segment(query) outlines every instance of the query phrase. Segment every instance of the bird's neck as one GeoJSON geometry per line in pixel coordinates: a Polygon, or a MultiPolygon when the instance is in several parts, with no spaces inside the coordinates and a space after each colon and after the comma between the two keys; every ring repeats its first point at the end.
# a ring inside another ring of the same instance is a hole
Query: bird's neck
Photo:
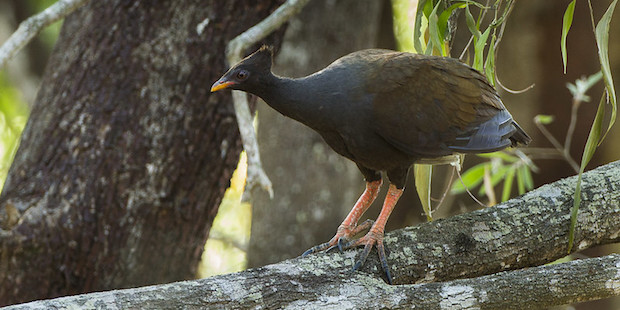
{"type": "Polygon", "coordinates": [[[287,78],[271,74],[266,77],[261,90],[254,93],[260,97],[270,106],[285,116],[292,118],[318,131],[328,125],[328,120],[322,110],[322,102],[321,98],[316,98],[317,94],[322,94],[321,89],[310,89],[313,88],[321,88],[314,83],[303,83],[309,78],[287,78]]]}

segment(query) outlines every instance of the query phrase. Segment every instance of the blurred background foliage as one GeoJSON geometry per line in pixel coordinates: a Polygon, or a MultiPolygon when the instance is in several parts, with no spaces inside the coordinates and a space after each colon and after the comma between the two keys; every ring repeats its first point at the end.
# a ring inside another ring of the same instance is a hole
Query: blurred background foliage
{"type": "MultiPolygon", "coordinates": [[[[34,99],[37,86],[47,58],[58,36],[62,22],[59,21],[44,29],[36,38],[31,46],[27,47],[27,53],[40,55],[35,62],[30,62],[27,55],[20,53],[15,60],[10,62],[8,68],[0,70],[0,191],[1,191],[11,163],[17,149],[22,131],[28,118],[30,107],[34,99]]],[[[19,21],[43,10],[56,1],[52,0],[27,0],[13,3],[5,2],[0,4],[0,42],[4,42],[17,26],[19,21]]]]}
{"type": "MultiPolygon", "coordinates": [[[[508,19],[504,9],[514,1],[462,1],[448,7],[438,7],[439,1],[392,0],[393,26],[398,49],[405,51],[416,51],[460,57],[485,73],[498,88],[508,107],[515,117],[535,139],[533,145],[520,153],[512,151],[469,157],[462,174],[463,182],[455,181],[451,187],[451,196],[465,193],[465,184],[474,195],[488,204],[503,201],[530,188],[576,173],[584,166],[578,164],[597,110],[595,104],[587,104],[589,96],[597,100],[605,87],[596,72],[600,69],[587,1],[519,2],[508,19]],[[456,34],[451,45],[445,44],[453,35],[444,25],[451,12],[461,8],[456,34]],[[561,39],[567,47],[567,72],[563,73],[561,39]],[[566,11],[573,4],[574,21],[572,27],[566,24],[566,11]],[[502,49],[488,48],[499,42],[504,25],[507,29],[502,49]],[[499,84],[524,89],[524,93],[514,92],[499,84]],[[557,71],[541,65],[550,63],[557,66],[557,71]],[[523,72],[528,72],[530,79],[523,79],[523,72]],[[499,9],[493,6],[499,3],[505,5],[499,9]],[[591,39],[577,41],[574,37],[591,39]],[[536,82],[536,88],[529,87],[536,82]]],[[[0,189],[15,152],[49,54],[59,33],[61,21],[45,30],[0,72],[0,189]]],[[[242,154],[239,166],[232,179],[210,233],[198,275],[203,277],[246,269],[248,241],[250,236],[251,206],[241,201],[245,177],[245,160],[242,154]]],[[[20,21],[51,5],[55,0],[0,1],[0,42],[4,42],[20,21]]],[[[615,128],[601,151],[597,152],[590,167],[618,159],[619,136],[615,128]]],[[[614,60],[620,51],[617,17],[608,28],[615,33],[609,41],[609,53],[614,60]]],[[[464,202],[473,203],[469,197],[444,203],[442,213],[465,211],[464,202]]],[[[595,1],[593,16],[595,22],[602,18],[611,1],[595,1]]],[[[616,59],[610,71],[618,70],[616,59]]],[[[410,220],[411,216],[394,216],[399,218],[410,220]]],[[[405,208],[397,208],[397,212],[406,212],[405,208]]]]}
{"type": "Polygon", "coordinates": [[[26,122],[28,116],[29,110],[20,93],[9,81],[1,71],[0,73],[0,163],[0,190],[1,190],[7,175],[11,163],[18,146],[20,136],[26,122]]]}
{"type": "Polygon", "coordinates": [[[212,225],[199,268],[198,277],[202,278],[211,276],[239,271],[246,269],[247,261],[247,256],[251,227],[251,205],[246,202],[242,202],[241,199],[244,189],[247,169],[247,160],[244,151],[240,158],[239,164],[231,180],[230,187],[226,192],[218,211],[218,213],[212,225]]]}

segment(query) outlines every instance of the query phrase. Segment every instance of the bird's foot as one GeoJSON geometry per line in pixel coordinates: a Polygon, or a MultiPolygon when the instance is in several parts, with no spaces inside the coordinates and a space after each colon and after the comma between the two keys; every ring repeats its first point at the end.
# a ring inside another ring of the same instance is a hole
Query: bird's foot
{"type": "Polygon", "coordinates": [[[348,226],[340,225],[334,237],[329,241],[325,243],[320,244],[313,247],[304,252],[301,256],[303,257],[313,253],[324,251],[330,252],[337,249],[341,252],[347,247],[348,249],[349,239],[357,234],[362,231],[367,229],[371,227],[374,221],[368,219],[361,224],[357,225],[348,226]]]}
{"type": "Polygon", "coordinates": [[[383,232],[378,232],[371,229],[365,236],[350,243],[344,246],[348,248],[360,246],[365,246],[359,257],[355,263],[353,267],[354,271],[359,269],[365,262],[373,246],[376,245],[377,250],[383,271],[384,271],[387,278],[388,283],[392,285],[392,278],[387,261],[383,239],[384,235],[383,232]]]}

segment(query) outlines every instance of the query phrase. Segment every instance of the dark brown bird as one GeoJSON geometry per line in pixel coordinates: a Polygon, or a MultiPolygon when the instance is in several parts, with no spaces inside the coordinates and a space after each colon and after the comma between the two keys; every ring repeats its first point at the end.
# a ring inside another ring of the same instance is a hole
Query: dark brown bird
{"type": "Polygon", "coordinates": [[[258,96],[277,111],[306,125],[318,132],[335,151],[355,162],[366,180],[366,189],[330,241],[307,250],[304,255],[334,247],[343,248],[366,246],[352,269],[357,270],[365,261],[372,247],[376,245],[388,282],[392,282],[383,245],[384,228],[388,218],[403,191],[410,166],[417,162],[458,153],[478,153],[491,152],[520,144],[527,144],[532,140],[518,125],[504,106],[496,91],[482,74],[456,59],[377,49],[368,49],[349,54],[335,61],[324,69],[306,77],[293,79],[275,75],[271,72],[272,52],[268,47],[263,47],[235,65],[211,87],[212,92],[227,88],[244,91],[258,96]],[[390,184],[380,215],[374,223],[368,221],[358,225],[359,219],[375,199],[382,183],[381,171],[386,171],[390,184]],[[360,239],[349,241],[353,236],[370,227],[368,233],[360,239]]]}

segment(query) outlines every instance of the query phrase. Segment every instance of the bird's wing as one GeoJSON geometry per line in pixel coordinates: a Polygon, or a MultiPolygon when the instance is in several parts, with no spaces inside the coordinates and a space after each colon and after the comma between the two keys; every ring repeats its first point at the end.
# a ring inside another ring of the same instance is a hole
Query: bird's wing
{"type": "Polygon", "coordinates": [[[454,59],[402,53],[395,53],[376,61],[375,69],[368,72],[366,88],[373,96],[373,126],[376,132],[396,148],[412,156],[427,157],[443,156],[456,152],[488,152],[501,149],[511,144],[510,138],[516,130],[511,116],[505,108],[496,92],[483,75],[472,68],[454,59]]]}

